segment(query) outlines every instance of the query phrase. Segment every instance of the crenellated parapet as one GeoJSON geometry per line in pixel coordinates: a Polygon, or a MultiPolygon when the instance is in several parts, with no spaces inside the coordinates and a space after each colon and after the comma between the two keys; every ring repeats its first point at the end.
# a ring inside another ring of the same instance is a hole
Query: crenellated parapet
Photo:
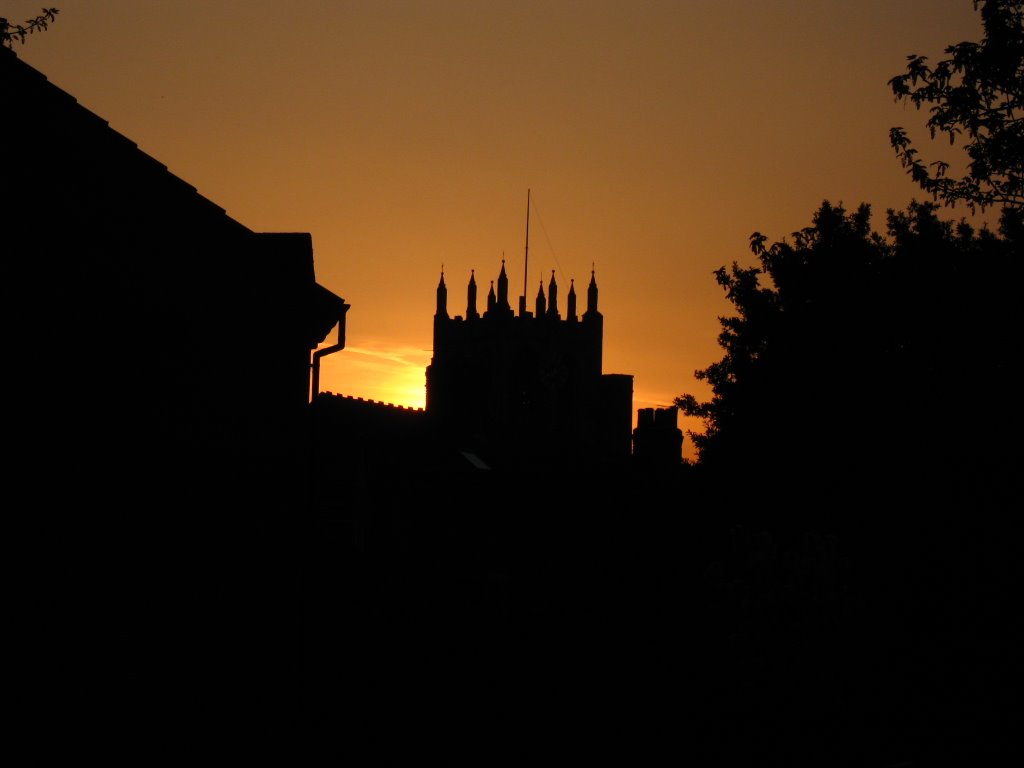
{"type": "Polygon", "coordinates": [[[425,409],[389,403],[384,401],[368,399],[356,396],[336,394],[330,391],[320,392],[319,396],[333,398],[344,402],[356,408],[363,407],[393,412],[407,412],[422,413],[425,409]]]}
{"type": "Polygon", "coordinates": [[[517,314],[509,301],[509,283],[504,260],[497,278],[490,283],[483,312],[478,312],[475,270],[468,277],[466,314],[449,316],[448,291],[443,270],[437,290],[432,359],[426,373],[426,410],[454,432],[496,453],[566,458],[597,449],[608,421],[603,416],[609,390],[625,401],[626,424],[624,453],[628,456],[631,421],[631,390],[606,386],[602,379],[603,318],[597,307],[598,291],[593,269],[587,293],[586,311],[580,317],[573,279],[564,298],[564,313],[554,270],[546,285],[541,280],[532,313],[521,296],[517,314]]]}
{"type": "MultiPolygon", "coordinates": [[[[472,321],[487,318],[507,318],[515,316],[508,296],[508,278],[503,258],[500,271],[496,281],[491,281],[484,312],[480,313],[477,306],[478,289],[474,269],[471,272],[467,286],[467,305],[464,315],[448,316],[448,291],[443,268],[436,292],[436,303],[435,320],[461,320],[472,321]]],[[[524,302],[520,303],[519,319],[562,320],[558,299],[558,286],[553,269],[546,291],[542,279],[536,296],[534,312],[526,311],[524,302]]],[[[593,268],[587,292],[587,305],[582,320],[593,322],[601,317],[598,307],[598,289],[593,268]]],[[[565,321],[575,323],[580,321],[577,312],[577,298],[573,279],[566,298],[567,303],[565,321]]]]}

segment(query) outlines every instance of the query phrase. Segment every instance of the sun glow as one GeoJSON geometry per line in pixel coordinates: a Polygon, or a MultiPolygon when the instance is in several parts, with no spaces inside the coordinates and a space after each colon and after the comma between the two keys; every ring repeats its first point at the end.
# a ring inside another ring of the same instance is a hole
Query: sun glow
{"type": "Polygon", "coordinates": [[[421,409],[425,407],[425,370],[432,354],[427,350],[371,343],[359,346],[346,346],[343,350],[321,358],[320,381],[320,391],[349,396],[375,400],[380,402],[421,409]]]}

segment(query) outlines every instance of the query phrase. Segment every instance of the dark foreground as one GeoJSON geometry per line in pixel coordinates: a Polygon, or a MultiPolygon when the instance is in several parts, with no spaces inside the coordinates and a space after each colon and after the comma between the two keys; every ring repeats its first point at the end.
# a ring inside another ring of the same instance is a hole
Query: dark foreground
{"type": "Polygon", "coordinates": [[[616,489],[595,484],[520,493],[491,485],[462,488],[475,502],[431,508],[415,501],[423,489],[400,483],[372,497],[321,499],[291,518],[235,515],[230,521],[184,516],[109,519],[107,527],[53,525],[50,556],[37,562],[23,622],[41,715],[69,726],[38,754],[69,748],[78,754],[266,759],[294,764],[386,762],[393,758],[481,764],[577,762],[601,758],[623,763],[842,765],[861,766],[1008,765],[1019,756],[1024,732],[1020,528],[1004,499],[962,498],[922,507],[894,497],[869,506],[840,495],[787,509],[732,503],[726,490],[685,486],[686,480],[636,477],[616,489]]]}

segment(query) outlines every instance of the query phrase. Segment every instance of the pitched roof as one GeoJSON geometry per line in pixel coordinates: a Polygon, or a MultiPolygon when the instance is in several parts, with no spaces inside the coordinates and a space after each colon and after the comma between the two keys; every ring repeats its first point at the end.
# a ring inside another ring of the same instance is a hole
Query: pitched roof
{"type": "MultiPolygon", "coordinates": [[[[227,215],[225,209],[198,193],[196,188],[169,171],[167,166],[141,150],[136,143],[110,127],[109,122],[83,106],[71,95],[53,83],[43,74],[17,56],[13,49],[0,46],[0,97],[19,114],[20,120],[4,120],[3,131],[29,138],[26,131],[33,131],[37,137],[42,129],[49,143],[48,151],[60,154],[59,139],[76,148],[87,147],[98,157],[103,156],[106,161],[115,156],[119,164],[116,170],[123,175],[135,174],[147,176],[147,184],[154,185],[158,179],[163,183],[165,193],[204,209],[210,214],[223,219],[225,225],[244,231],[252,231],[227,215]]],[[[26,162],[43,160],[39,155],[22,156],[26,162]]],[[[16,154],[22,148],[16,144],[10,147],[16,154]]],[[[115,170],[114,166],[108,165],[107,170],[115,170]]]]}
{"type": "MultiPolygon", "coordinates": [[[[112,251],[111,242],[122,243],[123,258],[137,262],[145,254],[155,261],[154,253],[172,254],[176,270],[184,274],[191,265],[211,277],[216,271],[225,290],[255,273],[275,291],[302,285],[301,294],[292,296],[294,310],[303,305],[309,317],[304,332],[312,348],[323,341],[348,308],[344,300],[315,282],[312,240],[308,233],[257,233],[230,217],[225,211],[140,148],[22,59],[10,48],[0,47],[0,100],[12,109],[12,116],[0,121],[0,136],[11,155],[20,159],[5,170],[7,185],[19,192],[8,210],[12,220],[27,223],[13,233],[12,252],[33,253],[49,247],[51,254],[61,248],[41,245],[39,227],[47,217],[61,230],[47,235],[64,237],[60,247],[72,244],[78,251],[112,251]],[[135,241],[155,235],[179,242],[175,245],[148,243],[140,249],[135,241]]],[[[172,265],[136,266],[133,270],[162,269],[161,281],[174,282],[172,265]]]]}

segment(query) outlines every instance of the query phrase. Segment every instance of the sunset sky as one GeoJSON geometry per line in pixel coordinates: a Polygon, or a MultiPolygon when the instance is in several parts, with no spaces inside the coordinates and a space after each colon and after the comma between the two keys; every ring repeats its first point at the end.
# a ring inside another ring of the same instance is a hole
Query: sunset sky
{"type": "MultiPolygon", "coordinates": [[[[923,114],[893,101],[886,80],[903,72],[908,53],[940,59],[947,44],[981,38],[980,19],[970,0],[589,0],[393,0],[53,0],[60,12],[50,29],[13,46],[17,54],[244,225],[258,232],[311,232],[318,282],[349,302],[346,350],[323,359],[321,390],[422,408],[438,279],[443,263],[451,314],[463,314],[469,272],[475,268],[481,308],[505,257],[513,296],[522,294],[528,189],[531,197],[528,304],[555,270],[562,311],[571,278],[582,297],[594,266],[605,325],[604,372],[634,375],[634,409],[669,405],[680,393],[711,394],[693,373],[720,358],[718,317],[732,311],[712,273],[721,265],[755,263],[747,239],[756,229],[776,241],[807,225],[820,202],[873,205],[875,228],[883,232],[885,211],[923,196],[905,174],[887,140],[890,126],[907,126],[926,159],[959,157],[945,140],[928,143],[923,114]]],[[[17,24],[40,13],[41,2],[0,2],[0,15],[17,24]]],[[[6,147],[7,162],[19,161],[18,147],[6,147]]],[[[681,417],[684,430],[701,426],[681,417]]]]}

